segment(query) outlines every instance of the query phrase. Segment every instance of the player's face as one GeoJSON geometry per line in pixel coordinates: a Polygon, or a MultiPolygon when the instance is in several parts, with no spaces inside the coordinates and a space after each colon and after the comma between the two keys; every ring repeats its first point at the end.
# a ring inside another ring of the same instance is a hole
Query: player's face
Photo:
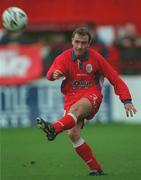
{"type": "Polygon", "coordinates": [[[73,38],[72,39],[72,43],[75,55],[78,56],[80,56],[84,54],[86,50],[89,46],[89,39],[88,35],[85,35],[83,36],[79,34],[75,34],[73,38]]]}

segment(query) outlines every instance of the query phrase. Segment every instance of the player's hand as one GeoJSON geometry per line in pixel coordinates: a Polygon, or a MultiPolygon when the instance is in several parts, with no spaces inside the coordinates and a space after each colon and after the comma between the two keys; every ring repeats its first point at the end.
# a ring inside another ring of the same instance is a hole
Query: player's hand
{"type": "Polygon", "coordinates": [[[128,103],[124,105],[124,109],[125,107],[127,117],[131,116],[132,118],[133,116],[137,111],[136,109],[132,103],[128,103]]]}
{"type": "Polygon", "coordinates": [[[59,79],[64,77],[63,73],[59,70],[55,70],[52,75],[52,78],[55,80],[59,79]]]}

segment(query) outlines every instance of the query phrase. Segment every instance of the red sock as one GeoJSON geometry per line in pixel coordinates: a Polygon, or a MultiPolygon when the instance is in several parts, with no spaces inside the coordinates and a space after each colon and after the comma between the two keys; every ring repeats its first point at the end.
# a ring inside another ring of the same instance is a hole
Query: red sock
{"type": "Polygon", "coordinates": [[[62,118],[56,122],[54,123],[53,124],[54,127],[56,132],[58,133],[63,131],[64,130],[70,129],[74,126],[76,122],[75,121],[76,118],[75,117],[73,114],[70,113],[66,115],[62,118]]]}
{"type": "Polygon", "coordinates": [[[93,154],[91,148],[85,143],[83,143],[83,144],[75,148],[75,150],[78,154],[87,164],[89,168],[93,170],[94,169],[99,169],[101,168],[99,163],[97,162],[96,158],[93,154]]]}

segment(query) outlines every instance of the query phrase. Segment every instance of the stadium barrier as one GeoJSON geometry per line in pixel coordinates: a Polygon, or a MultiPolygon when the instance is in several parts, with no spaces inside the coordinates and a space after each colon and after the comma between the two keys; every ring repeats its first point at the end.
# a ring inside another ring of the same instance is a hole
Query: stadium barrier
{"type": "Polygon", "coordinates": [[[125,114],[126,114],[122,104],[121,104],[119,99],[115,94],[112,88],[111,91],[111,95],[112,117],[113,121],[116,122],[133,123],[141,123],[141,76],[122,76],[123,80],[125,81],[129,88],[132,96],[133,98],[133,103],[135,106],[137,110],[137,113],[133,116],[135,117],[129,117],[127,118],[125,114]]]}
{"type": "MultiPolygon", "coordinates": [[[[54,121],[63,116],[64,111],[63,108],[63,97],[59,91],[61,81],[51,82],[43,79],[27,85],[15,86],[1,86],[0,91],[0,112],[1,116],[0,121],[0,127],[27,127],[34,126],[36,117],[40,116],[50,121],[54,121]]],[[[104,96],[103,101],[99,110],[96,116],[91,122],[99,122],[103,123],[114,122],[141,123],[141,103],[140,105],[141,99],[141,76],[134,77],[136,76],[127,77],[122,77],[128,85],[131,91],[134,101],[135,106],[138,111],[136,115],[132,118],[126,118],[125,110],[118,97],[114,93],[113,89],[106,80],[103,90],[104,96]]]]}

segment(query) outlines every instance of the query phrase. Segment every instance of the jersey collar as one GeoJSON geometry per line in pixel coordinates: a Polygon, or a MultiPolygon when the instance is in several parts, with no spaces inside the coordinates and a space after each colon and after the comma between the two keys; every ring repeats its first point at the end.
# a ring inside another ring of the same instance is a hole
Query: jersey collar
{"type": "MultiPolygon", "coordinates": [[[[88,50],[86,50],[83,56],[80,57],[80,59],[84,61],[88,60],[89,56],[89,54],[88,50]]],[[[74,61],[78,59],[75,54],[73,48],[72,50],[71,57],[72,61],[74,61]]]]}

